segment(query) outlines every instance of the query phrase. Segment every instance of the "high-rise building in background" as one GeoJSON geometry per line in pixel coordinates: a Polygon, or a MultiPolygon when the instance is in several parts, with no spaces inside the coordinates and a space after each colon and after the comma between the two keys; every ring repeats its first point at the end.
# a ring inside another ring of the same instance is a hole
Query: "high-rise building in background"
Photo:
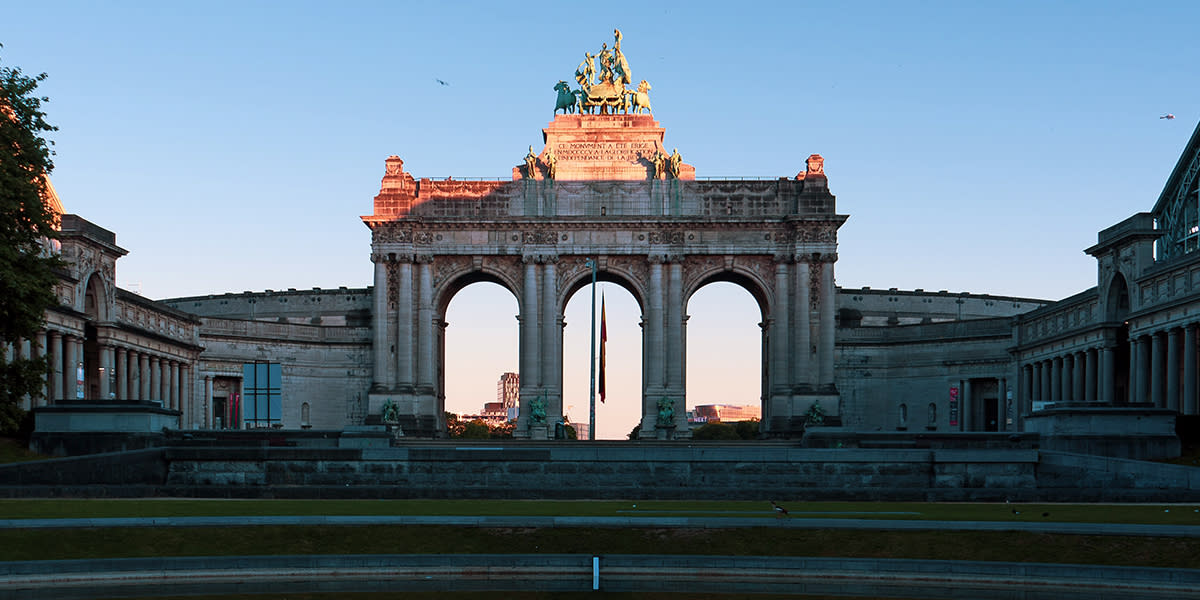
{"type": "Polygon", "coordinates": [[[519,391],[520,385],[518,373],[506,372],[501,375],[497,385],[497,401],[502,407],[506,415],[506,420],[513,421],[518,418],[519,410],[519,391]]]}

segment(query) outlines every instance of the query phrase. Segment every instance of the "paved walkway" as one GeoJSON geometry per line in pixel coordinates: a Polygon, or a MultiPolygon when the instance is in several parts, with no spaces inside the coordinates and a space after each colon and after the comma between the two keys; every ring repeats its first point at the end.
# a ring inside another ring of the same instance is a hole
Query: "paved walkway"
{"type": "Polygon", "coordinates": [[[743,598],[747,592],[916,598],[951,598],[1049,600],[1119,598],[1123,600],[1200,599],[1200,570],[999,562],[740,556],[606,555],[513,555],[346,555],[197,557],[0,562],[0,596],[57,600],[154,595],[328,592],[487,590],[493,591],[624,592],[724,593],[743,598]]]}
{"type": "Polygon", "coordinates": [[[903,531],[929,530],[948,531],[1020,531],[1061,534],[1200,538],[1200,526],[1133,524],[1039,522],[1021,521],[963,521],[829,518],[772,518],[692,516],[648,516],[299,516],[155,517],[136,518],[0,519],[0,529],[36,529],[155,527],[223,527],[257,525],[355,526],[368,525],[430,525],[499,528],[526,527],[557,528],[586,527],[613,528],[689,528],[706,529],[767,527],[797,529],[849,529],[903,531]]]}

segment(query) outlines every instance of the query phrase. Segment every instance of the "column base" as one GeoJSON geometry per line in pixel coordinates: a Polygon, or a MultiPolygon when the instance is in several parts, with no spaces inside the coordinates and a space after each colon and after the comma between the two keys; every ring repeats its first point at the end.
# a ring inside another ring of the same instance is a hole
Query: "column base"
{"type": "Polygon", "coordinates": [[[444,437],[445,433],[441,417],[436,411],[437,402],[433,395],[396,392],[369,392],[368,399],[367,414],[365,420],[367,424],[382,424],[382,407],[389,401],[396,405],[398,414],[395,424],[401,427],[406,437],[434,438],[444,437]]]}
{"type": "Polygon", "coordinates": [[[828,392],[807,393],[773,397],[770,401],[771,412],[765,424],[764,431],[769,437],[780,438],[797,438],[802,435],[810,419],[810,411],[817,406],[825,425],[841,425],[840,396],[836,391],[828,392]]]}

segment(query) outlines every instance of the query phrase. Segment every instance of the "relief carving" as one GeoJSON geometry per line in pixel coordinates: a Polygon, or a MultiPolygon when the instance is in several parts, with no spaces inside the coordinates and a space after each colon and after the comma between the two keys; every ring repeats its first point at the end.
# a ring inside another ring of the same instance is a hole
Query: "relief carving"
{"type": "Polygon", "coordinates": [[[662,230],[660,231],[653,231],[649,232],[648,236],[650,244],[680,244],[684,243],[684,231],[662,230]]]}

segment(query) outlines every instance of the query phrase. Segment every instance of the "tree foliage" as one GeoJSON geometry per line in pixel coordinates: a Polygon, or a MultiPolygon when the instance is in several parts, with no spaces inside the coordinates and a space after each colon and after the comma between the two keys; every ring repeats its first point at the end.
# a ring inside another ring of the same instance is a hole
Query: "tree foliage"
{"type": "Polygon", "coordinates": [[[58,238],[55,228],[57,216],[49,204],[47,178],[53,167],[51,145],[42,135],[57,129],[46,122],[42,106],[48,99],[35,94],[38,83],[47,78],[44,73],[31,77],[24,75],[20,69],[6,66],[0,59],[0,365],[0,431],[12,433],[22,418],[21,402],[23,397],[39,398],[49,363],[46,357],[23,359],[11,350],[27,339],[36,351],[36,334],[43,327],[45,311],[55,304],[53,286],[60,260],[47,251],[46,240],[58,238]]]}
{"type": "Polygon", "coordinates": [[[448,438],[475,439],[497,439],[512,438],[515,423],[511,422],[500,424],[491,424],[478,419],[470,421],[462,421],[456,413],[445,412],[448,438]]]}

